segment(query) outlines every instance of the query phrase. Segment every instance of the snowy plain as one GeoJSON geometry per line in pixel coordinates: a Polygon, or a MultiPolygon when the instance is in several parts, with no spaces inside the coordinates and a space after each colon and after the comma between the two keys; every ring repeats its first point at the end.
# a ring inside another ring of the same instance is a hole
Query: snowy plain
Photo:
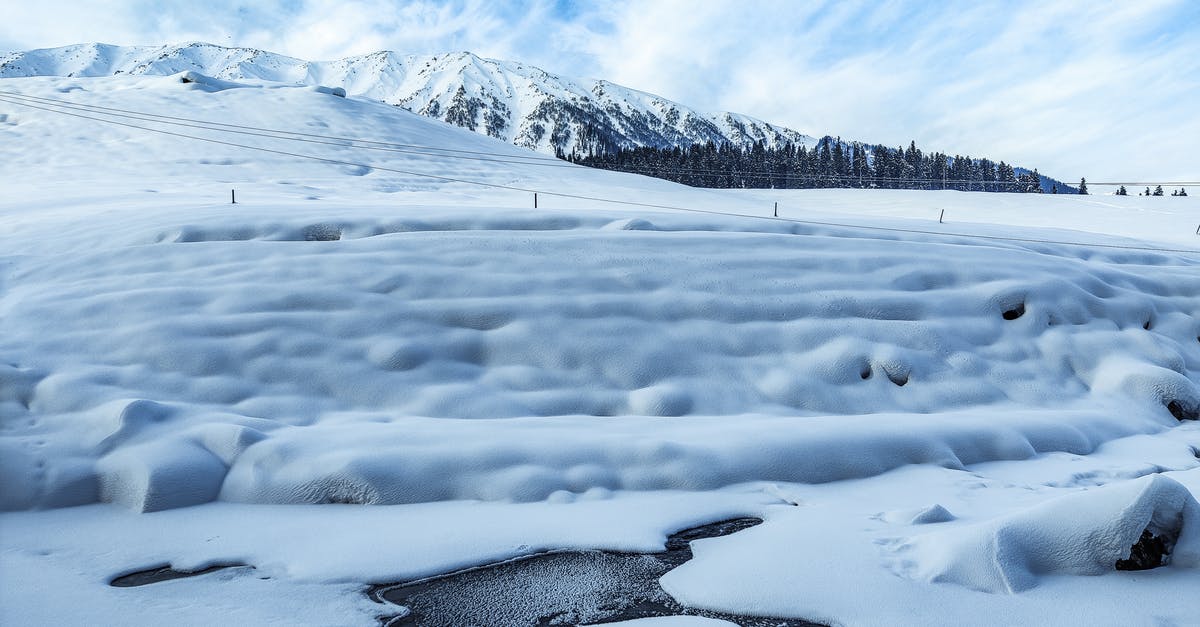
{"type": "MultiPolygon", "coordinates": [[[[686,605],[732,614],[796,617],[829,624],[1195,624],[1200,601],[1200,424],[1200,372],[1200,198],[1030,195],[878,190],[697,190],[647,178],[575,167],[369,100],[274,83],[239,83],[180,76],[3,79],[0,95],[0,510],[0,622],[7,624],[292,624],[368,624],[391,612],[364,595],[367,584],[403,581],[558,548],[656,551],[678,529],[741,515],[763,518],[762,526],[693,543],[695,558],[662,578],[663,588],[686,605]],[[1147,528],[1174,542],[1169,565],[1137,573],[1112,570],[1147,528]],[[185,571],[230,562],[249,566],[135,588],[110,587],[116,576],[168,564],[185,571]],[[219,129],[208,122],[404,144],[383,151],[342,139],[317,144],[219,129]]],[[[721,624],[693,617],[644,621],[646,625],[721,624]]]]}

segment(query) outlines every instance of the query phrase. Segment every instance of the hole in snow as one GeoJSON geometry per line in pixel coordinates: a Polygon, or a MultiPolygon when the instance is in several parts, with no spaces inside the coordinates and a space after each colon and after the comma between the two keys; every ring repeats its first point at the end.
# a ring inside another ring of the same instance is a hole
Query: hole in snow
{"type": "Polygon", "coordinates": [[[887,372],[888,379],[894,384],[898,386],[903,386],[907,384],[909,380],[909,376],[907,372],[887,372]]]}
{"type": "Polygon", "coordinates": [[[1150,330],[1152,327],[1152,322],[1151,320],[1147,320],[1143,325],[1143,329],[1146,330],[1150,330]]]}
{"type": "Polygon", "coordinates": [[[872,371],[869,365],[863,368],[860,373],[861,379],[865,380],[869,379],[872,375],[872,371]]]}
{"type": "Polygon", "coordinates": [[[368,593],[374,600],[404,606],[408,614],[382,619],[386,626],[455,627],[465,625],[547,626],[608,623],[643,618],[688,615],[727,620],[743,626],[807,626],[815,624],[804,620],[732,616],[684,607],[663,590],[657,581],[662,575],[692,558],[691,540],[728,535],[761,523],[758,518],[738,518],[684,530],[669,537],[665,552],[648,554],[621,553],[593,550],[543,553],[398,585],[374,586],[368,593]]]}
{"type": "Polygon", "coordinates": [[[1169,401],[1166,405],[1167,409],[1176,419],[1181,421],[1186,420],[1196,420],[1200,419],[1200,406],[1189,406],[1178,399],[1169,401]]]}
{"type": "Polygon", "coordinates": [[[1025,303],[1019,303],[1016,305],[1003,311],[1002,315],[1005,320],[1014,320],[1021,317],[1025,312],[1025,303]]]}
{"type": "Polygon", "coordinates": [[[1142,532],[1140,539],[1131,548],[1129,558],[1118,560],[1115,565],[1116,570],[1132,571],[1152,569],[1165,564],[1170,553],[1172,539],[1165,535],[1158,536],[1153,534],[1147,529],[1142,532]]]}

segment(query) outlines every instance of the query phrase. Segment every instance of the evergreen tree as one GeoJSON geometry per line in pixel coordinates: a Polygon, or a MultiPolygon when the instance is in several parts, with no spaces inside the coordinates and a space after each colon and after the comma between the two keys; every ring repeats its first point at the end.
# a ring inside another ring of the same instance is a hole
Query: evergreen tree
{"type": "Polygon", "coordinates": [[[1052,186],[1051,194],[1058,194],[1057,184],[1052,186]]]}
{"type": "Polygon", "coordinates": [[[997,175],[998,189],[1003,192],[1015,192],[1019,190],[1016,184],[1017,181],[1013,167],[1002,161],[998,164],[997,175]]]}
{"type": "Polygon", "coordinates": [[[1088,191],[1086,182],[1086,178],[1081,178],[1078,194],[1083,195],[1088,195],[1088,191]]]}
{"type": "Polygon", "coordinates": [[[945,180],[948,178],[948,159],[946,154],[940,152],[934,155],[931,172],[932,178],[941,180],[940,184],[942,189],[946,188],[945,180]]]}

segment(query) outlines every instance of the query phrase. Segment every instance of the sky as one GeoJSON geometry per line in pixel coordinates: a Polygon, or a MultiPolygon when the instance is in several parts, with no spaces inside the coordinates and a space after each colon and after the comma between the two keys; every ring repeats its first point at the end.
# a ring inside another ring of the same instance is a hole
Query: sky
{"type": "Polygon", "coordinates": [[[484,57],[521,61],[567,77],[603,79],[668,98],[701,110],[739,112],[806,133],[899,146],[915,140],[922,149],[1003,160],[1067,181],[1200,181],[1200,15],[1199,0],[1042,0],[1038,1],[802,0],[210,0],[41,0],[8,6],[0,26],[0,52],[94,42],[128,45],[155,45],[193,41],[258,48],[310,60],[327,60],[382,50],[422,54],[468,50],[484,57]]]}

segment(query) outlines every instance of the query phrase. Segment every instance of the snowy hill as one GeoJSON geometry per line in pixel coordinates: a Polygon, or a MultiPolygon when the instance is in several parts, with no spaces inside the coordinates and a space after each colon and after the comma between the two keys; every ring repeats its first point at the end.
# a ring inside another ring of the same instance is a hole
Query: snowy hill
{"type": "MultiPolygon", "coordinates": [[[[0,154],[6,190],[0,204],[0,616],[6,624],[290,623],[368,624],[405,612],[364,595],[367,584],[410,581],[548,551],[656,552],[680,529],[745,515],[764,521],[754,528],[691,542],[692,558],[660,578],[664,594],[693,612],[797,618],[827,624],[1188,624],[1200,606],[1200,464],[1200,252],[1194,232],[1199,198],[1096,197],[869,190],[701,190],[649,178],[581,168],[359,96],[281,82],[128,71],[119,76],[0,79],[0,154]],[[122,588],[114,580],[167,566],[197,576],[122,588]],[[1117,571],[1137,544],[1152,573],[1117,571]]],[[[527,624],[552,624],[532,580],[527,624]]],[[[486,613],[495,599],[464,585],[460,604],[486,613]]],[[[728,626],[730,622],[691,616],[660,624],[728,626]]],[[[96,55],[80,52],[77,68],[90,72],[96,55]]]]}
{"type": "Polygon", "coordinates": [[[812,145],[816,140],[801,133],[735,113],[705,114],[666,99],[601,80],[578,80],[560,77],[521,63],[484,59],[467,52],[427,56],[383,52],[326,62],[305,61],[255,49],[228,48],[202,43],[155,47],[124,47],[99,44],[84,44],[9,54],[0,58],[0,78],[46,76],[160,75],[191,71],[229,80],[247,79],[344,87],[348,92],[392,104],[521,146],[553,154],[555,150],[588,152],[588,148],[686,145],[711,141],[748,145],[762,140],[773,146],[785,142],[812,145]]]}

